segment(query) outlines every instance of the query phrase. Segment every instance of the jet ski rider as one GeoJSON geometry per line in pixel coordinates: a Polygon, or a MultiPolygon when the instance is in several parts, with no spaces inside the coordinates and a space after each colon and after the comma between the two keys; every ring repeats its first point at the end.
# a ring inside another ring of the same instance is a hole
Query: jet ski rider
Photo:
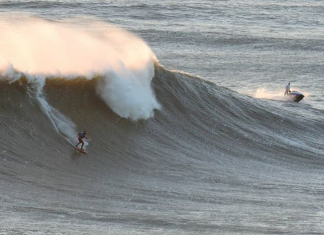
{"type": "Polygon", "coordinates": [[[285,88],[285,92],[284,95],[288,95],[289,93],[287,92],[291,92],[290,89],[290,83],[289,81],[285,88]]]}

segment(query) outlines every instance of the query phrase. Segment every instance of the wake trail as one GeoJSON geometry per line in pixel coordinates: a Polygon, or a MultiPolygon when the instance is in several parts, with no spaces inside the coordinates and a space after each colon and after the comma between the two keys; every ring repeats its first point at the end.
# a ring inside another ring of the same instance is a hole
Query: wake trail
{"type": "MultiPolygon", "coordinates": [[[[76,127],[75,123],[61,113],[47,102],[44,95],[43,90],[46,81],[45,79],[47,78],[38,76],[39,77],[28,77],[29,83],[33,86],[27,88],[28,95],[32,98],[34,95],[38,102],[43,112],[49,119],[56,132],[70,143],[71,145],[75,146],[75,141],[77,134],[76,127]]],[[[85,146],[89,144],[85,143],[85,146]]]]}

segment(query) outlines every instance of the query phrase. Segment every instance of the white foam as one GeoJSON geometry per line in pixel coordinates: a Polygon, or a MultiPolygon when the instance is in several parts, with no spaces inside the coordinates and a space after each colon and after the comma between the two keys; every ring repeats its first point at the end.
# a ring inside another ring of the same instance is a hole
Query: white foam
{"type": "Polygon", "coordinates": [[[5,79],[9,81],[9,82],[13,82],[17,80],[21,77],[21,74],[16,72],[14,69],[13,65],[7,60],[4,57],[0,56],[0,79],[5,79]]]}
{"type": "Polygon", "coordinates": [[[281,100],[285,101],[290,100],[288,96],[284,96],[284,91],[269,91],[263,88],[258,88],[254,95],[255,98],[268,99],[277,100],[281,100]]]}
{"type": "MultiPolygon", "coordinates": [[[[145,119],[152,117],[154,115],[153,110],[160,107],[155,98],[152,90],[150,87],[150,82],[145,81],[136,79],[136,74],[133,73],[126,69],[121,71],[123,72],[108,71],[105,76],[109,78],[109,79],[102,81],[100,85],[97,87],[97,91],[102,97],[116,113],[122,117],[127,118],[131,118],[132,120],[145,119]]],[[[153,67],[152,72],[153,74],[153,67]]]]}
{"type": "MultiPolygon", "coordinates": [[[[278,100],[287,101],[292,101],[292,100],[288,95],[284,96],[284,89],[275,91],[271,91],[267,90],[264,88],[258,88],[254,95],[255,98],[264,99],[278,100]]],[[[309,93],[304,91],[299,91],[306,97],[310,96],[309,95],[309,93]]],[[[296,89],[298,90],[300,89],[295,88],[294,89],[290,89],[292,90],[296,89]]]]}

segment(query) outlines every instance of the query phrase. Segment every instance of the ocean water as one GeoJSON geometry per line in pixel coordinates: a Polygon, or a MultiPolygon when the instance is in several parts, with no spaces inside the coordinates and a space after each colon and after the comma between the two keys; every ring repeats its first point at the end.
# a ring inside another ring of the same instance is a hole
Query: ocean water
{"type": "Polygon", "coordinates": [[[323,95],[324,33],[323,2],[291,0],[285,1],[155,1],[5,1],[0,2],[0,234],[324,234],[323,182],[324,152],[324,114],[323,95]],[[74,149],[77,134],[86,128],[90,138],[84,142],[88,153],[84,155],[74,149]],[[292,90],[303,92],[305,98],[298,103],[283,95],[285,86],[290,81],[292,90]]]}

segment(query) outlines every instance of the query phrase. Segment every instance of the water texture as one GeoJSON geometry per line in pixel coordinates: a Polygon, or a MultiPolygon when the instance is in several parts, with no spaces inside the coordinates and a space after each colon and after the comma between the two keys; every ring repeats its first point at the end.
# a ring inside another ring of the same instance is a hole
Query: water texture
{"type": "Polygon", "coordinates": [[[0,1],[0,234],[250,234],[324,234],[323,177],[324,158],[323,51],[323,3],[319,1],[153,1],[0,1]],[[86,144],[87,156],[74,149],[77,133],[86,129],[90,138],[86,144]],[[292,89],[303,93],[306,97],[297,104],[283,95],[286,82],[291,82],[292,89]]]}

